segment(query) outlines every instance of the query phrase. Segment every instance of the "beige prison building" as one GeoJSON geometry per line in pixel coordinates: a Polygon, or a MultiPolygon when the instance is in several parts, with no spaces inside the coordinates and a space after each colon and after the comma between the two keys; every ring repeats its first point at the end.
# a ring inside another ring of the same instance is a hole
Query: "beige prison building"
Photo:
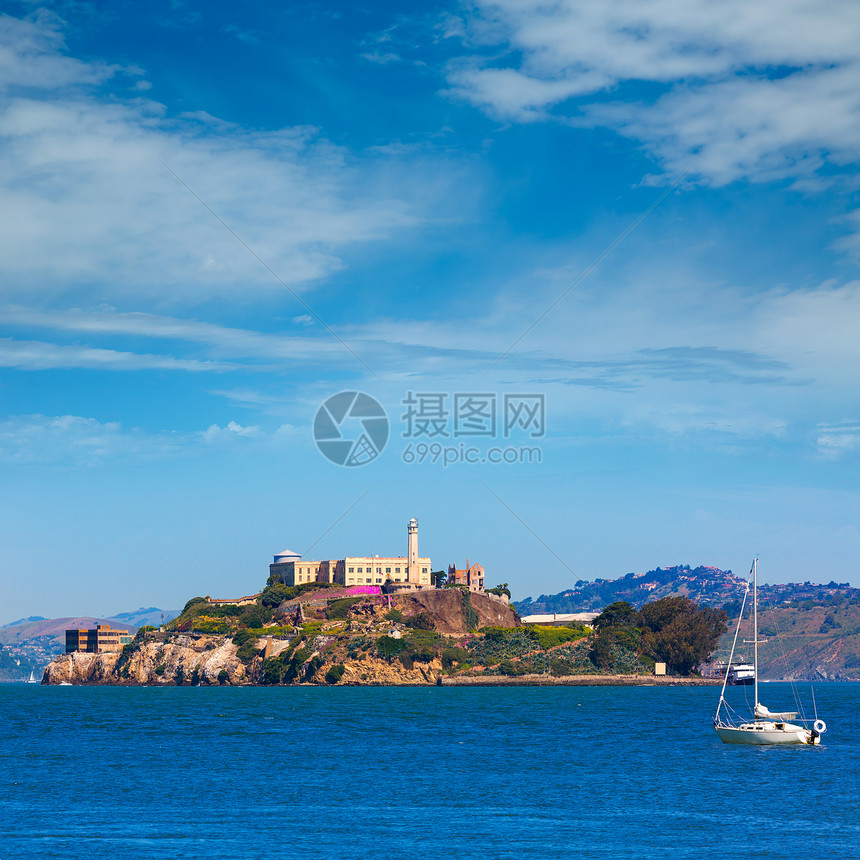
{"type": "Polygon", "coordinates": [[[304,561],[298,553],[287,550],[274,556],[274,562],[269,567],[272,581],[281,580],[287,587],[313,582],[335,583],[345,586],[370,585],[384,585],[388,582],[420,588],[431,586],[431,558],[418,556],[417,534],[418,528],[417,520],[413,517],[408,524],[408,551],[405,557],[348,557],[336,560],[304,561]]]}

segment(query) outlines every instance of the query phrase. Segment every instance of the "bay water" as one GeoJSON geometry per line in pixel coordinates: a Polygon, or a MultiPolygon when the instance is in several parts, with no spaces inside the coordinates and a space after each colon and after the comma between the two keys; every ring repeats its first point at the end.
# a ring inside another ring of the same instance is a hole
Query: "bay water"
{"type": "MultiPolygon", "coordinates": [[[[712,727],[718,687],[406,688],[332,687],[238,688],[179,687],[143,688],[0,685],[0,858],[236,858],[552,858],[562,855],[608,858],[802,857],[806,859],[860,857],[860,739],[854,719],[860,705],[860,684],[815,684],[818,713],[829,725],[819,747],[748,747],[721,744],[712,727]]],[[[762,685],[762,700],[773,709],[793,706],[788,684],[762,685]]],[[[729,690],[739,708],[752,691],[729,690]]]]}

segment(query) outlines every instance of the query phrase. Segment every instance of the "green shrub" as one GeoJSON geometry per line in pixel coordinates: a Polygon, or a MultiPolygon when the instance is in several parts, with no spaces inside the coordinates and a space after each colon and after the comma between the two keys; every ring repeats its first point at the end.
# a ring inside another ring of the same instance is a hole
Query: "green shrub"
{"type": "Polygon", "coordinates": [[[180,615],[185,615],[189,610],[193,606],[197,604],[204,603],[208,603],[207,598],[198,596],[190,599],[185,605],[180,615]]]}
{"type": "Polygon", "coordinates": [[[587,638],[589,634],[588,630],[580,627],[572,628],[564,626],[560,627],[550,626],[528,625],[526,628],[530,634],[535,636],[537,641],[541,648],[548,649],[570,641],[587,638]]]}
{"type": "Polygon", "coordinates": [[[494,665],[502,660],[522,657],[538,648],[537,643],[530,632],[523,628],[510,628],[488,627],[481,631],[485,635],[481,638],[472,640],[468,646],[469,652],[474,661],[482,662],[486,665],[494,665]]]}
{"type": "Polygon", "coordinates": [[[304,624],[301,627],[302,632],[307,636],[312,636],[321,631],[323,621],[309,621],[304,624]]]}
{"type": "Polygon", "coordinates": [[[274,608],[278,606],[283,602],[290,599],[295,596],[292,589],[282,584],[273,584],[267,586],[263,591],[260,598],[262,606],[268,608],[274,608]]]}
{"type": "Polygon", "coordinates": [[[315,655],[305,666],[305,674],[304,676],[306,681],[310,681],[318,670],[323,664],[323,660],[319,655],[315,655]]]}
{"type": "Polygon", "coordinates": [[[205,607],[205,612],[206,616],[216,618],[225,618],[234,617],[240,615],[245,608],[234,604],[227,604],[225,605],[212,605],[205,607]]]}
{"type": "Polygon", "coordinates": [[[385,634],[376,641],[376,651],[379,656],[388,659],[395,657],[407,649],[407,642],[403,639],[396,639],[385,634]]]}
{"type": "Polygon", "coordinates": [[[408,652],[413,661],[428,663],[432,661],[436,655],[435,649],[427,645],[420,645],[418,646],[412,646],[408,652]]]}
{"type": "Polygon", "coordinates": [[[502,642],[509,638],[513,633],[517,633],[522,630],[527,630],[530,628],[514,628],[494,627],[490,626],[481,628],[480,632],[484,635],[485,639],[494,642],[502,642]]]}
{"type": "Polygon", "coordinates": [[[414,629],[409,634],[406,640],[411,646],[428,646],[434,649],[442,640],[441,634],[434,630],[414,629]]]}
{"type": "Polygon", "coordinates": [[[461,591],[461,599],[465,622],[468,630],[473,630],[477,629],[479,621],[478,614],[471,604],[471,592],[467,589],[463,588],[461,591]]]}
{"type": "Polygon", "coordinates": [[[204,616],[199,616],[191,622],[190,629],[196,632],[214,635],[221,635],[231,632],[233,625],[228,621],[216,619],[204,616]]]}
{"type": "Polygon", "coordinates": [[[469,655],[465,649],[453,646],[443,649],[441,656],[443,668],[451,668],[455,662],[461,664],[467,662],[469,655]]]}
{"type": "Polygon", "coordinates": [[[398,654],[398,659],[405,669],[410,670],[414,669],[413,659],[412,655],[405,651],[398,654]]]}
{"type": "Polygon", "coordinates": [[[248,629],[244,629],[236,632],[232,638],[234,645],[241,646],[248,642],[259,638],[259,631],[248,629]]]}
{"type": "Polygon", "coordinates": [[[410,617],[405,619],[404,623],[409,627],[420,630],[435,630],[434,618],[432,614],[423,610],[410,617]]]}
{"type": "Polygon", "coordinates": [[[229,676],[228,672],[224,669],[219,671],[217,678],[218,682],[223,685],[229,681],[229,676]]]}
{"type": "Polygon", "coordinates": [[[528,674],[528,668],[520,663],[514,663],[509,660],[503,660],[497,668],[498,673],[509,676],[518,676],[528,674]]]}
{"type": "Polygon", "coordinates": [[[327,619],[332,620],[342,620],[347,618],[349,608],[363,599],[360,597],[346,598],[335,600],[327,606],[325,614],[327,619]]]}
{"type": "Polygon", "coordinates": [[[340,664],[333,664],[328,670],[325,676],[325,680],[326,684],[335,685],[340,681],[344,673],[344,666],[340,664]]]}
{"type": "Polygon", "coordinates": [[[550,664],[550,671],[553,676],[560,677],[575,675],[577,674],[577,670],[571,662],[562,658],[557,657],[553,657],[550,664]]]}
{"type": "Polygon", "coordinates": [[[248,663],[256,657],[261,649],[257,647],[257,636],[255,632],[254,636],[253,636],[237,647],[237,656],[243,663],[248,663]]]}
{"type": "Polygon", "coordinates": [[[137,641],[133,641],[123,646],[119,663],[125,663],[135,652],[139,650],[141,646],[141,642],[137,641]]]}
{"type": "Polygon", "coordinates": [[[272,610],[265,607],[253,605],[244,609],[239,617],[239,623],[247,628],[262,628],[264,624],[270,621],[272,617],[272,610]]]}
{"type": "Polygon", "coordinates": [[[161,662],[155,669],[155,673],[159,676],[163,676],[166,670],[166,664],[161,662]]]}
{"type": "Polygon", "coordinates": [[[394,608],[385,613],[385,617],[386,619],[393,622],[403,622],[403,614],[401,610],[394,608]]]}

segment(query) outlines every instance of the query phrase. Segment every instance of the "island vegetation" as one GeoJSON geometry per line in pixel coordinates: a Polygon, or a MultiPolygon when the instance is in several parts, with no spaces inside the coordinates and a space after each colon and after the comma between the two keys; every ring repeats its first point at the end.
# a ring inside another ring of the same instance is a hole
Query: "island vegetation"
{"type": "Polygon", "coordinates": [[[498,677],[515,679],[652,674],[656,662],[666,662],[670,675],[689,677],[714,650],[727,624],[726,613],[683,598],[663,598],[638,609],[623,600],[609,605],[591,625],[550,626],[524,624],[504,600],[508,585],[499,585],[488,595],[457,586],[383,596],[378,588],[360,586],[352,588],[315,583],[292,586],[270,581],[260,595],[247,604],[217,602],[201,596],[188,600],[181,613],[161,630],[144,626],[102,675],[119,683],[225,684],[250,683],[262,685],[435,683],[445,677],[460,679],[498,677]]]}

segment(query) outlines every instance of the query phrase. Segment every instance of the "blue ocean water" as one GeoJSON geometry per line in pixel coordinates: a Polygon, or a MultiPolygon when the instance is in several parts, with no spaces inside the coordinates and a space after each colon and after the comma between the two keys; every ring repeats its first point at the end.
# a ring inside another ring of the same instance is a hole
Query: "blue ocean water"
{"type": "MultiPolygon", "coordinates": [[[[120,858],[554,858],[564,855],[610,858],[840,858],[860,856],[860,742],[853,722],[860,704],[860,684],[816,684],[814,695],[829,728],[820,747],[742,747],[722,744],[711,728],[717,688],[640,688],[148,688],[0,686],[0,859],[109,856],[120,858]]],[[[768,684],[761,697],[773,709],[792,705],[788,685],[768,684]]]]}

